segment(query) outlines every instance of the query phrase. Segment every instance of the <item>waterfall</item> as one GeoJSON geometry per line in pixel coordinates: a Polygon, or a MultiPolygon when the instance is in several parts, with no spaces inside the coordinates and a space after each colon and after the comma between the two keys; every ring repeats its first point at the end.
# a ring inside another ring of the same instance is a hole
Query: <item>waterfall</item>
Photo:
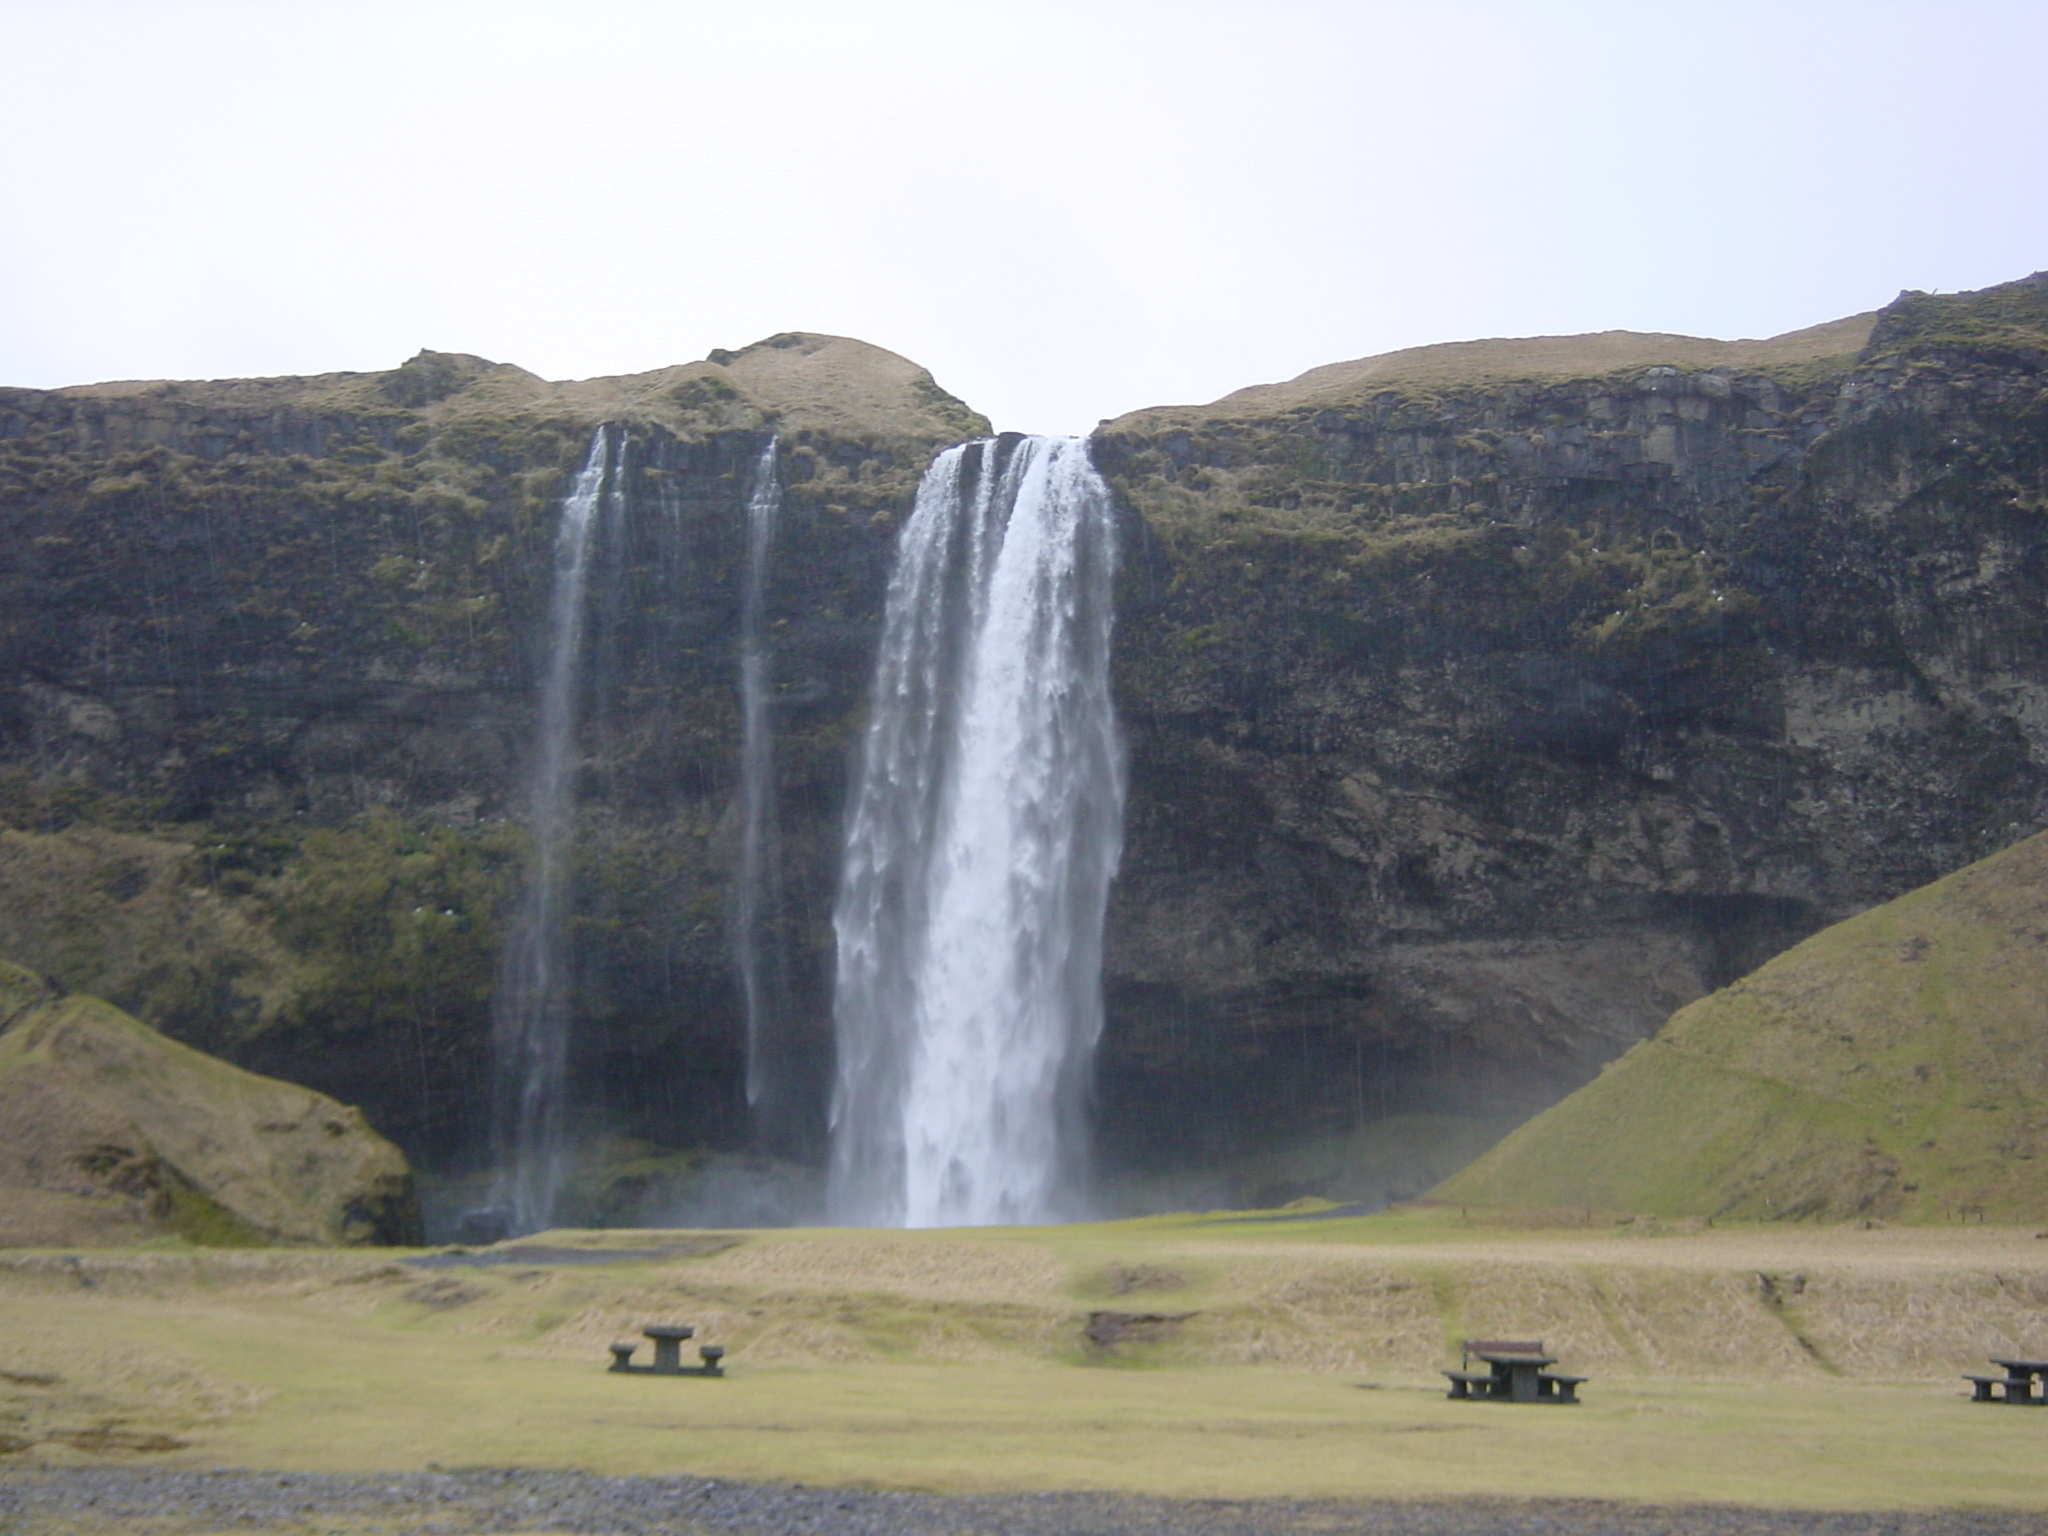
{"type": "Polygon", "coordinates": [[[574,819],[572,756],[578,720],[586,626],[585,597],[593,525],[607,500],[614,518],[622,516],[623,476],[612,475],[613,452],[608,431],[597,429],[581,469],[563,501],[555,544],[547,650],[526,786],[531,849],[521,896],[500,962],[493,1004],[495,1063],[493,1148],[496,1171],[493,1199],[518,1233],[548,1226],[556,1193],[567,1169],[564,1116],[569,1029],[568,870],[574,819]]]}
{"type": "Polygon", "coordinates": [[[733,934],[747,1027],[746,1092],[758,1142],[771,1151],[791,1152],[792,1113],[785,1033],[790,1021],[789,990],[782,946],[768,929],[781,913],[781,852],[770,703],[771,682],[765,613],[767,571],[782,495],[777,469],[777,444],[771,437],[757,463],[746,511],[747,559],[741,609],[740,664],[741,740],[740,803],[741,829],[733,934]]]}
{"type": "Polygon", "coordinates": [[[897,549],[834,917],[838,948],[834,1013],[838,1058],[832,1113],[830,1200],[835,1221],[914,1226],[1038,1222],[1079,1213],[1086,1156],[1083,1113],[1091,1053],[1100,1031],[1102,918],[1121,843],[1123,772],[1108,683],[1114,544],[1112,501],[1081,439],[1001,437],[948,449],[926,473],[897,549]]]}

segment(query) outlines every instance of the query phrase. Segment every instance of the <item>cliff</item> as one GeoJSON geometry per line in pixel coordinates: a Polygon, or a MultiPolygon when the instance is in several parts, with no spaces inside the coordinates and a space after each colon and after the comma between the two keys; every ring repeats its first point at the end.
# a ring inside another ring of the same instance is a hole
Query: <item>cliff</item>
{"type": "Polygon", "coordinates": [[[1135,513],[1120,611],[1119,688],[1132,749],[1132,831],[1112,913],[1102,1121],[1124,1157],[1160,1163],[1206,1141],[1220,1158],[1276,1137],[1355,1131],[1388,1112],[1495,1113],[1547,1103],[1687,1003],[1817,929],[2000,848],[2048,820],[2048,393],[2048,276],[1967,296],[1905,295],[1884,311],[1753,344],[1625,334],[1457,344],[1334,366],[1201,407],[1141,411],[1102,428],[1096,456],[1135,513]]]}
{"type": "Polygon", "coordinates": [[[0,953],[106,995],[182,1039],[356,1102],[415,1155],[442,1162],[481,1145],[494,956],[525,843],[518,822],[561,496],[598,422],[622,426],[628,515],[593,548],[589,678],[578,759],[577,988],[582,1106],[593,1122],[642,1128],[669,1142],[744,1143],[741,1024],[727,930],[745,497],[761,446],[776,436],[787,493],[767,609],[776,655],[778,750],[792,903],[776,916],[814,1032],[823,1032],[829,900],[849,729],[859,720],[894,526],[934,448],[988,428],[906,359],[848,338],[787,334],[703,362],[634,377],[558,384],[476,358],[426,352],[388,374],[0,391],[0,520],[10,552],[0,593],[0,866],[0,953]]]}
{"type": "MultiPolygon", "coordinates": [[[[1434,1124],[1447,1144],[1570,1092],[1679,1008],[1824,926],[1935,878],[2048,824],[2047,280],[1966,295],[1906,295],[1882,311],[1759,343],[1613,334],[1422,348],[1106,425],[1095,456],[1126,504],[1115,669],[1132,773],[1128,841],[1112,903],[1096,1137],[1110,1166],[1150,1174],[1250,1168],[1233,1199],[1323,1193],[1328,1173],[1286,1173],[1276,1148],[1434,1124]]],[[[786,900],[769,922],[807,1038],[806,1113],[777,1144],[803,1154],[821,1133],[838,815],[898,522],[933,450],[985,426],[910,363],[855,341],[793,335],[661,373],[559,386],[477,359],[426,353],[390,374],[0,393],[0,661],[0,952],[106,995],[182,1039],[339,1096],[432,1166],[478,1145],[492,955],[521,850],[517,803],[559,498],[597,421],[625,425],[630,509],[594,553],[593,667],[580,750],[576,946],[578,1124],[676,1147],[749,1144],[729,935],[744,498],[753,457],[774,431],[789,492],[769,593],[786,900]]],[[[1399,1180],[1438,1177],[1442,1161],[1406,1155],[1399,1180]]]]}
{"type": "Polygon", "coordinates": [[[2048,1214],[2048,1007],[2048,951],[2041,942],[2048,911],[2048,834],[2037,837],[1811,937],[1737,983],[1681,1010],[1650,1040],[1636,1045],[1589,1084],[1522,1127],[1435,1192],[1442,1199],[1497,1206],[1586,1207],[1673,1216],[1842,1219],[1856,1217],[2038,1221],[2048,1214]]]}

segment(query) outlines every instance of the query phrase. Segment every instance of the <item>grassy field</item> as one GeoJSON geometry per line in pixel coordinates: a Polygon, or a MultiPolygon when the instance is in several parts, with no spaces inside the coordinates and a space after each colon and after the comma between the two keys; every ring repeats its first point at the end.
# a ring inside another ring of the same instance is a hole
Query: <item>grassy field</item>
{"type": "Polygon", "coordinates": [[[944,1490],[1098,1489],[1197,1496],[1559,1495],[1824,1507],[2048,1506],[2048,1415],[1971,1406],[1954,1374],[2008,1348],[2048,1355],[2048,1243],[2019,1228],[1488,1226],[1447,1207],[1338,1220],[1159,1219],[1068,1228],[960,1232],[560,1233],[547,1245],[610,1249],[618,1261],[418,1265],[399,1252],[160,1249],[0,1254],[0,1468],[124,1462],[343,1471],[506,1464],[944,1490]],[[1591,1382],[1575,1410],[1448,1402],[1434,1371],[1463,1332],[1540,1335],[1591,1382]],[[687,1321],[730,1350],[726,1380],[625,1378],[605,1372],[606,1344],[654,1321],[687,1321]]]}

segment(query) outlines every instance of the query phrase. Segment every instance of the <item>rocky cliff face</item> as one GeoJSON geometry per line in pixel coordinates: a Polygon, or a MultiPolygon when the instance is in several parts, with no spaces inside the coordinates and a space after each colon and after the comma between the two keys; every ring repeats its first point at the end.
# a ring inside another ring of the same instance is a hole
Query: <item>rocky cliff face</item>
{"type": "MultiPolygon", "coordinates": [[[[1975,296],[1908,296],[1882,313],[1759,344],[1619,335],[1436,348],[1332,368],[1200,408],[1143,412],[1105,427],[1096,457],[1128,503],[1116,672],[1132,767],[1129,840],[1113,903],[1098,1137],[1111,1162],[1145,1170],[1232,1163],[1291,1138],[1549,1102],[1691,999],[1830,921],[1922,883],[2048,822],[2046,285],[2037,278],[1975,296]]],[[[798,1152],[820,1131],[837,819],[898,520],[933,449],[984,426],[903,359],[847,341],[796,335],[651,376],[556,386],[481,360],[426,354],[382,376],[0,393],[0,517],[11,552],[0,597],[0,952],[113,999],[182,1038],[343,1097],[430,1165],[476,1144],[496,927],[522,853],[516,814],[558,499],[597,421],[626,425],[631,509],[597,550],[594,667],[578,774],[578,1097],[586,1123],[672,1145],[747,1144],[729,938],[739,601],[748,467],[772,430],[790,489],[770,593],[787,902],[773,922],[813,1051],[812,1117],[785,1139],[798,1152]]]]}
{"type": "Polygon", "coordinates": [[[1971,296],[1908,295],[1882,313],[1752,345],[1619,335],[1433,348],[1329,369],[1197,409],[1144,411],[1103,428],[1097,458],[1137,514],[1121,619],[1119,685],[1132,742],[1132,833],[1113,914],[1104,1124],[1127,1156],[1153,1161],[1206,1136],[1223,1152],[1250,1139],[1353,1126],[1387,1111],[1543,1103],[1687,1002],[1817,928],[1997,848],[2048,820],[2048,277],[1971,296]]]}
{"type": "Polygon", "coordinates": [[[745,1143],[741,1023],[726,931],[737,742],[737,631],[749,473],[771,433],[779,440],[787,500],[766,607],[774,646],[785,852],[795,899],[777,916],[800,1007],[825,1041],[829,901],[848,732],[860,714],[894,523],[935,447],[987,429],[913,364],[857,341],[792,334],[658,374],[559,386],[477,359],[425,353],[388,375],[0,392],[0,505],[11,552],[0,600],[0,801],[15,832],[0,853],[0,952],[107,995],[183,1039],[346,1098],[430,1164],[477,1146],[487,1108],[489,995],[500,928],[522,855],[520,781],[532,725],[558,503],[597,422],[624,426],[628,509],[594,547],[589,677],[579,755],[576,934],[579,1098],[589,1121],[670,1141],[745,1143]]]}

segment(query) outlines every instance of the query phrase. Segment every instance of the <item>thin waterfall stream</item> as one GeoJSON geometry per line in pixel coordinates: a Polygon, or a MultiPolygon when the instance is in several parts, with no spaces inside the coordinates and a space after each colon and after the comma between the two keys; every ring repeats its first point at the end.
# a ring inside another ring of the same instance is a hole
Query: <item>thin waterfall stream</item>
{"type": "Polygon", "coordinates": [[[791,1020],[786,954],[773,929],[782,908],[781,844],[771,710],[772,662],[767,633],[766,594],[769,564],[782,498],[775,439],[771,438],[757,461],[746,510],[747,562],[742,596],[739,687],[741,707],[740,844],[733,931],[734,948],[746,1015],[746,1092],[757,1143],[772,1151],[788,1152],[793,1110],[784,1036],[791,1020]]]}
{"type": "Polygon", "coordinates": [[[1124,781],[1108,678],[1115,551],[1113,501],[1082,439],[1006,436],[947,449],[924,476],[892,572],[834,919],[838,946],[834,1009],[837,1053],[828,1190],[836,1222],[917,1226],[1042,1222],[1084,1210],[1087,1151],[1083,1111],[1093,1048],[1101,1031],[1101,937],[1109,883],[1120,855],[1124,781]]]}
{"type": "Polygon", "coordinates": [[[564,1119],[569,1037],[569,864],[575,820],[573,753],[580,712],[587,617],[585,596],[593,529],[605,504],[615,519],[623,517],[623,476],[613,473],[614,454],[609,429],[597,429],[583,464],[563,501],[555,543],[546,658],[526,782],[530,852],[519,902],[500,961],[494,1000],[493,1201],[519,1234],[549,1226],[556,1195],[568,1168],[564,1119]]]}

